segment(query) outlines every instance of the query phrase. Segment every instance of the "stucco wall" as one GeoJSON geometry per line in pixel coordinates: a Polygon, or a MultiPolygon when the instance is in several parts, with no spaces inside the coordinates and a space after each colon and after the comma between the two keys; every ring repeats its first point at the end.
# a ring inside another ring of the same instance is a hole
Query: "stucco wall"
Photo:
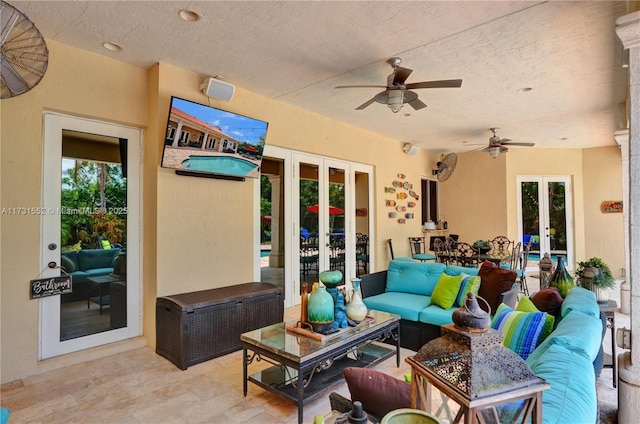
{"type": "Polygon", "coordinates": [[[578,262],[594,256],[602,258],[609,266],[615,278],[620,276],[620,269],[625,267],[623,221],[623,213],[611,213],[603,214],[600,209],[601,203],[606,200],[622,200],[621,171],[621,156],[620,149],[616,146],[588,149],[583,150],[584,182],[585,249],[584,255],[576,258],[578,262]]]}
{"type": "MultiPolygon", "coordinates": [[[[50,54],[47,73],[39,85],[29,92],[18,97],[1,101],[1,130],[2,208],[27,207],[40,207],[41,201],[43,151],[42,138],[43,112],[49,110],[142,127],[147,123],[147,74],[145,70],[95,55],[52,41],[47,41],[50,54]]],[[[39,300],[29,300],[29,281],[40,274],[40,220],[38,216],[15,215],[4,214],[0,218],[2,222],[1,242],[2,246],[1,267],[1,379],[5,382],[36,373],[44,365],[38,361],[39,300]]]]}

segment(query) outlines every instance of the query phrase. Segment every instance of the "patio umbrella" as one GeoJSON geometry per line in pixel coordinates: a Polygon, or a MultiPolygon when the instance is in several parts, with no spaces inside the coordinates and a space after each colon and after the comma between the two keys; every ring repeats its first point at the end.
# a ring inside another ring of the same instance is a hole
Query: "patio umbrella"
{"type": "MultiPolygon", "coordinates": [[[[334,206],[329,205],[329,214],[332,215],[336,215],[343,214],[344,210],[334,206]]],[[[316,204],[315,205],[308,207],[307,210],[314,213],[318,214],[319,212],[319,206],[320,205],[316,204]]]]}

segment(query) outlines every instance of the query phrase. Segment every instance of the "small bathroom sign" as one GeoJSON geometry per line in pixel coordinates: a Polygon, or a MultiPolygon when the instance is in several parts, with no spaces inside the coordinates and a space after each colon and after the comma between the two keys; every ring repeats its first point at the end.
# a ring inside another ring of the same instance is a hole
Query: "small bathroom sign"
{"type": "Polygon", "coordinates": [[[35,279],[30,281],[30,299],[34,299],[51,296],[72,293],[72,275],[64,275],[62,276],[45,278],[35,279]]]}

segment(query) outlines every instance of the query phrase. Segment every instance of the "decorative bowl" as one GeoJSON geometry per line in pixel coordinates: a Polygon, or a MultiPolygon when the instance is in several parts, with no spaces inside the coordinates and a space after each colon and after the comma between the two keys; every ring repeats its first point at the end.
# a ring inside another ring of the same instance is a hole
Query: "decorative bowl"
{"type": "Polygon", "coordinates": [[[320,272],[319,277],[320,281],[324,284],[325,287],[330,288],[335,288],[338,284],[342,282],[343,276],[342,272],[339,270],[327,270],[320,272]]]}

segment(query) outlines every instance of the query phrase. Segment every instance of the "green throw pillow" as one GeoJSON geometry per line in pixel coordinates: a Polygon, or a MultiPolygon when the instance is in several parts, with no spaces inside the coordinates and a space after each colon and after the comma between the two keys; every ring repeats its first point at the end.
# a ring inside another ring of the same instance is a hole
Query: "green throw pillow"
{"type": "Polygon", "coordinates": [[[462,278],[460,288],[455,301],[454,306],[460,307],[463,305],[467,295],[470,292],[477,296],[481,283],[481,278],[478,276],[472,276],[464,274],[461,274],[462,278]]]}
{"type": "Polygon", "coordinates": [[[453,306],[461,286],[462,279],[462,275],[454,276],[450,276],[444,273],[440,277],[433,291],[431,298],[431,303],[440,307],[446,310],[450,309],[453,306]]]}
{"type": "Polygon", "coordinates": [[[491,328],[499,330],[503,333],[503,344],[508,348],[526,360],[529,355],[534,351],[537,346],[545,321],[545,317],[546,313],[538,312],[526,312],[516,311],[503,303],[499,305],[491,323],[491,328]]]}
{"type": "MultiPolygon", "coordinates": [[[[546,320],[542,330],[538,344],[542,343],[553,330],[554,325],[555,321],[555,317],[551,314],[547,313],[546,316],[546,320]]],[[[521,298],[516,307],[516,311],[529,312],[540,312],[530,298],[525,296],[521,298]]]]}

